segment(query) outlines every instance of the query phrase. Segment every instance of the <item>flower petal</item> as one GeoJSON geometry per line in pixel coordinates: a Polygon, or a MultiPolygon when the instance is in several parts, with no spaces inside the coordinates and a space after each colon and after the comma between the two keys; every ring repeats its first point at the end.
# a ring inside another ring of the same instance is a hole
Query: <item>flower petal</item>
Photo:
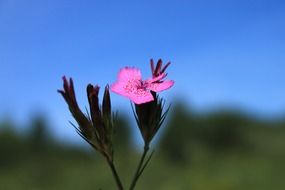
{"type": "Polygon", "coordinates": [[[169,89],[170,88],[174,85],[174,81],[172,80],[168,80],[158,83],[149,83],[147,87],[150,90],[156,92],[158,92],[169,89]]]}
{"type": "Polygon", "coordinates": [[[126,83],[117,81],[118,82],[113,83],[111,86],[111,90],[116,93],[120,95],[127,96],[128,96],[128,95],[125,90],[126,83]]]}
{"type": "Polygon", "coordinates": [[[141,73],[139,69],[132,67],[126,67],[122,69],[119,72],[118,77],[118,81],[124,81],[126,82],[130,80],[138,81],[142,79],[141,73]]]}
{"type": "Polygon", "coordinates": [[[148,91],[140,89],[137,89],[139,90],[134,93],[130,94],[129,98],[136,104],[141,104],[149,102],[154,100],[154,99],[151,93],[148,91]]]}
{"type": "Polygon", "coordinates": [[[111,85],[111,90],[116,93],[120,95],[124,96],[128,98],[132,101],[137,104],[140,104],[148,102],[155,100],[154,99],[151,93],[147,90],[140,88],[136,88],[135,86],[130,90],[126,89],[128,88],[128,83],[121,82],[117,82],[111,85]]]}
{"type": "Polygon", "coordinates": [[[146,83],[151,83],[158,82],[163,79],[168,75],[164,73],[163,73],[161,74],[156,77],[154,77],[150,79],[145,80],[146,83]]]}

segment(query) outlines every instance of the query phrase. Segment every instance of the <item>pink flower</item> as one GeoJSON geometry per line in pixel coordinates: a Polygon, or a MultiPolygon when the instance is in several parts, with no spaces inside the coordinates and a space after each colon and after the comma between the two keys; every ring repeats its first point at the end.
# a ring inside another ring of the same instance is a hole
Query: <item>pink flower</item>
{"type": "Polygon", "coordinates": [[[128,98],[136,104],[141,104],[153,101],[154,99],[153,94],[152,96],[151,91],[155,92],[159,92],[168,89],[173,86],[174,82],[175,81],[169,80],[162,81],[166,76],[166,74],[162,72],[158,76],[154,76],[150,79],[146,80],[142,80],[142,78],[140,70],[136,68],[132,67],[125,67],[119,71],[118,78],[118,79],[115,83],[111,85],[111,90],[116,93],[126,97],[128,98]]]}

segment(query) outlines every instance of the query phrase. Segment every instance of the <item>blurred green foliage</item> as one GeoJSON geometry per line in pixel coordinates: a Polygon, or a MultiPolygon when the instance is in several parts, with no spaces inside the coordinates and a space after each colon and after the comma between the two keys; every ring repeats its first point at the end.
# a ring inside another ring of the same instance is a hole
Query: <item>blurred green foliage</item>
{"type": "MultiPolygon", "coordinates": [[[[156,145],[152,145],[156,151],[149,165],[138,184],[137,190],[153,189],[160,190],[186,189],[201,190],[265,190],[269,189],[280,190],[285,188],[285,163],[285,119],[270,119],[257,118],[235,110],[223,110],[204,113],[196,113],[188,109],[181,104],[176,104],[172,109],[161,136],[156,145]]],[[[17,127],[10,122],[0,122],[0,189],[7,190],[58,190],[76,190],[115,189],[115,185],[108,167],[101,156],[96,153],[86,144],[87,148],[78,146],[62,144],[55,140],[48,132],[49,127],[44,117],[35,117],[31,122],[26,134],[20,134],[16,131],[17,127]]],[[[124,184],[130,181],[139,157],[139,151],[131,148],[128,121],[125,117],[119,117],[115,134],[115,160],[124,184]]]]}

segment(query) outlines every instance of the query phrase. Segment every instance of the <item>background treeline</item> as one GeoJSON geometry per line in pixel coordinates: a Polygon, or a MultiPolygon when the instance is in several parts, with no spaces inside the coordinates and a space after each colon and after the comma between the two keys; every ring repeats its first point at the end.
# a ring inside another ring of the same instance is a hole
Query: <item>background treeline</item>
{"type": "MultiPolygon", "coordinates": [[[[178,103],[172,107],[172,111],[169,115],[168,120],[155,144],[151,146],[156,150],[154,156],[138,185],[138,190],[152,189],[171,190],[175,189],[212,190],[231,190],[246,189],[250,190],[285,189],[285,117],[272,119],[256,117],[242,111],[223,109],[210,112],[197,113],[178,103]]],[[[103,159],[87,146],[62,144],[48,133],[50,127],[43,116],[32,118],[25,132],[20,133],[17,126],[13,126],[13,122],[0,122],[0,189],[6,190],[13,189],[35,189],[39,190],[52,189],[70,190],[87,189],[115,189],[110,172],[103,159]]],[[[116,150],[115,154],[116,164],[124,182],[129,181],[138,160],[137,148],[130,145],[132,140],[128,118],[121,116],[118,119],[115,140],[116,150]]]]}

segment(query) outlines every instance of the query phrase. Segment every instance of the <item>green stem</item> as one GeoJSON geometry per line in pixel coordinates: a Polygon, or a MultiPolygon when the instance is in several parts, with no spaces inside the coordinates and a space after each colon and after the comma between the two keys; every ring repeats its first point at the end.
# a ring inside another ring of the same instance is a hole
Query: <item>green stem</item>
{"type": "Polygon", "coordinates": [[[113,161],[111,161],[107,159],[108,165],[109,165],[112,172],[114,178],[116,182],[118,189],[119,190],[124,190],[124,189],[118,174],[117,172],[114,164],[113,161]]]}
{"type": "Polygon", "coordinates": [[[130,187],[129,190],[133,190],[134,189],[137,182],[141,174],[141,169],[142,169],[145,158],[149,149],[149,146],[147,145],[145,145],[144,150],[139,163],[136,170],[135,174],[134,174],[132,182],[130,187]]]}

